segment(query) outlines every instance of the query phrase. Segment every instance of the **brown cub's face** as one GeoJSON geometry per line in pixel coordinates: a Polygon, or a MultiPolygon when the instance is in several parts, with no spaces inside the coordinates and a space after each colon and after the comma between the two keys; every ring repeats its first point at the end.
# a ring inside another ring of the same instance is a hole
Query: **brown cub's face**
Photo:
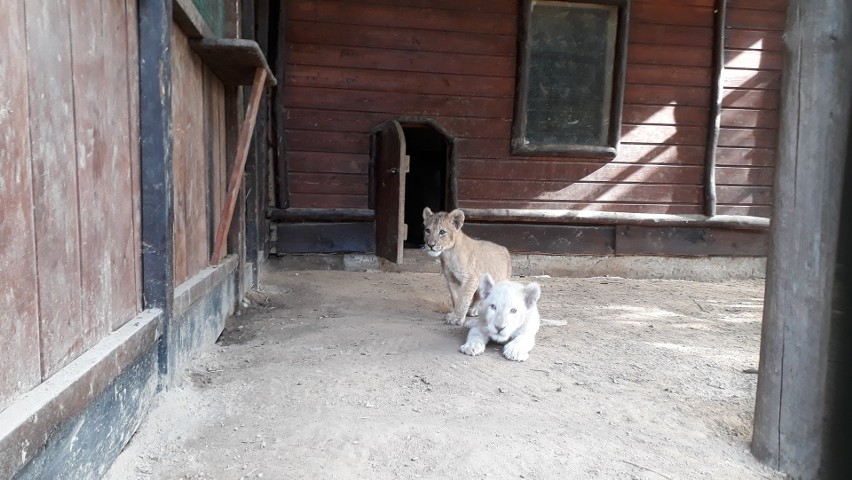
{"type": "Polygon", "coordinates": [[[439,212],[433,213],[427,206],[423,212],[424,238],[425,242],[424,249],[428,255],[435,257],[439,256],[446,250],[452,248],[455,244],[455,236],[460,231],[464,221],[464,213],[460,210],[456,209],[451,212],[439,212]]]}

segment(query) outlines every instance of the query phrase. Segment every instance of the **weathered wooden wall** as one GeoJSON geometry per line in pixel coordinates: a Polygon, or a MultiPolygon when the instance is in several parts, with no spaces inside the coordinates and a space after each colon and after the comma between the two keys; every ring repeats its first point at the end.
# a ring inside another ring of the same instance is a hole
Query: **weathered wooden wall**
{"type": "Polygon", "coordinates": [[[221,82],[190,48],[188,38],[178,25],[173,25],[172,52],[172,79],[173,91],[172,98],[174,143],[173,150],[174,214],[174,255],[175,285],[179,284],[208,266],[215,232],[217,228],[226,188],[226,157],[225,88],[221,82]]]}
{"type": "Polygon", "coordinates": [[[4,93],[0,106],[0,165],[0,216],[0,320],[5,332],[0,338],[0,348],[6,360],[0,372],[0,410],[18,395],[43,381],[131,318],[141,309],[139,251],[138,67],[137,63],[136,2],[120,0],[97,3],[60,0],[14,0],[6,3],[0,23],[0,80],[4,93]]]}
{"type": "MultiPolygon", "coordinates": [[[[286,21],[287,57],[285,95],[289,206],[296,208],[368,208],[369,129],[391,118],[428,115],[459,140],[459,205],[468,208],[554,208],[646,213],[695,214],[703,213],[703,175],[712,82],[713,0],[635,0],[631,3],[622,142],[616,159],[512,156],[509,151],[515,91],[518,6],[517,0],[424,1],[294,0],[287,2],[286,21]]],[[[777,120],[779,46],[784,16],[783,0],[730,0],[724,98],[717,173],[719,214],[769,216],[777,120]]]]}
{"type": "Polygon", "coordinates": [[[782,37],[785,21],[786,0],[728,0],[725,54],[725,69],[723,75],[723,98],[717,162],[718,214],[770,216],[773,196],[772,190],[775,172],[782,60],[782,37]]]}

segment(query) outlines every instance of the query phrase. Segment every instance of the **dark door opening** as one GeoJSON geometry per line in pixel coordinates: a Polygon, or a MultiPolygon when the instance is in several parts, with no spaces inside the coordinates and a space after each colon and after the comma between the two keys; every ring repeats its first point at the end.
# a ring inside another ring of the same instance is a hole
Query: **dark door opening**
{"type": "Polygon", "coordinates": [[[406,187],[404,203],[404,222],[408,227],[408,234],[403,245],[407,248],[420,248],[425,240],[422,229],[422,211],[426,206],[435,211],[447,210],[451,202],[449,193],[450,173],[450,140],[431,125],[423,123],[402,123],[406,146],[406,153],[410,158],[410,169],[406,176],[406,187]]]}
{"type": "Polygon", "coordinates": [[[403,248],[419,248],[424,242],[422,227],[422,211],[427,206],[434,211],[452,210],[457,204],[454,146],[454,139],[429,120],[420,121],[414,120],[399,121],[391,120],[373,129],[371,178],[375,186],[375,195],[376,251],[377,256],[399,263],[403,258],[403,248]]]}

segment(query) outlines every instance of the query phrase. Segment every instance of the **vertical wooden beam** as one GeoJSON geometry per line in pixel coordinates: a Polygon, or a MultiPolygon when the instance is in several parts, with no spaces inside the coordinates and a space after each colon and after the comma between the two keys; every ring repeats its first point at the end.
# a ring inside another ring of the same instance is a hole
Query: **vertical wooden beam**
{"type": "Polygon", "coordinates": [[[214,246],[214,252],[210,262],[217,265],[224,256],[227,238],[237,201],[238,193],[242,185],[243,174],[254,127],[258,108],[266,77],[266,69],[257,67],[254,79],[249,106],[241,128],[234,162],[230,177],[229,184],[222,212],[221,219],[214,246]]]}
{"type": "MultiPolygon", "coordinates": [[[[269,204],[269,164],[271,149],[270,115],[272,94],[271,90],[265,89],[261,103],[261,108],[258,114],[257,137],[256,184],[256,195],[257,207],[253,214],[256,219],[257,240],[256,238],[257,252],[255,262],[255,272],[256,280],[268,255],[269,247],[269,222],[266,215],[266,211],[269,204]]],[[[265,57],[270,59],[270,37],[271,21],[278,21],[270,16],[270,0],[257,0],[255,13],[257,29],[256,34],[256,39],[265,57]]]]}
{"type": "Polygon", "coordinates": [[[716,158],[718,147],[723,95],[723,80],[725,56],[725,31],[727,0],[715,0],[714,7],[713,75],[712,73],[711,96],[705,156],[704,191],[704,213],[708,218],[716,215],[717,196],[716,191],[716,158]]]}
{"type": "MultiPolygon", "coordinates": [[[[852,297],[849,293],[852,282],[852,249],[839,247],[834,280],[831,334],[829,349],[829,359],[827,389],[828,402],[827,415],[831,420],[827,427],[824,454],[823,471],[825,478],[852,478],[852,439],[852,391],[852,347],[852,297]]],[[[841,204],[840,221],[839,246],[852,246],[852,122],[850,122],[850,145],[847,150],[843,196],[841,204]]]]}
{"type": "Polygon", "coordinates": [[[275,26],[273,30],[274,41],[270,43],[270,57],[274,63],[272,67],[275,77],[280,80],[274,88],[272,96],[272,118],[274,125],[275,147],[273,156],[275,160],[274,165],[274,179],[275,205],[279,208],[289,208],[288,169],[286,155],[286,144],[285,127],[286,115],[284,107],[284,98],[286,79],[285,74],[287,58],[286,29],[286,9],[288,2],[274,2],[270,13],[275,26]]]}
{"type": "Polygon", "coordinates": [[[69,1],[29,0],[24,3],[27,41],[30,125],[34,219],[36,247],[42,369],[43,380],[51,376],[83,351],[82,331],[86,330],[82,316],[80,232],[80,209],[76,161],[76,148],[69,1]]]}
{"type": "Polygon", "coordinates": [[[147,309],[162,309],[163,333],[159,349],[159,366],[161,375],[167,374],[167,346],[170,333],[169,329],[174,295],[173,246],[173,233],[172,131],[171,70],[172,0],[139,0],[139,68],[140,116],[141,210],[143,307],[147,309]]]}
{"type": "MultiPolygon", "coordinates": [[[[225,196],[228,189],[230,173],[233,169],[236,161],[241,126],[244,120],[245,109],[243,100],[244,96],[243,87],[228,85],[224,88],[225,98],[224,120],[225,126],[225,168],[222,174],[224,178],[224,187],[222,191],[221,205],[225,206],[225,196]]],[[[245,261],[244,222],[245,218],[244,209],[237,207],[228,230],[226,251],[237,255],[239,263],[236,273],[236,281],[238,297],[242,299],[243,289],[242,273],[245,261]]],[[[245,206],[241,191],[237,199],[238,206],[245,206]]],[[[223,221],[220,207],[219,222],[223,221]]],[[[214,239],[214,253],[215,251],[215,237],[214,239]]]]}
{"type": "MultiPolygon", "coordinates": [[[[249,147],[248,158],[246,162],[244,186],[245,196],[245,241],[247,273],[250,277],[246,283],[253,286],[256,282],[256,276],[259,265],[259,246],[260,228],[264,211],[259,204],[262,183],[260,179],[261,163],[265,158],[266,140],[265,127],[266,93],[264,89],[257,115],[256,124],[257,135],[253,136],[249,147]]],[[[257,7],[261,2],[253,0],[241,0],[241,38],[255,40],[261,48],[263,55],[267,55],[265,47],[267,40],[260,38],[259,25],[268,21],[268,12],[258,11],[257,7]]],[[[245,98],[244,109],[248,107],[249,98],[245,98]]]]}
{"type": "Polygon", "coordinates": [[[843,171],[847,156],[852,98],[852,4],[843,0],[791,0],[788,4],[786,31],[784,37],[785,63],[783,80],[776,189],[766,283],[766,290],[752,450],[759,459],[797,478],[816,478],[822,476],[825,426],[832,421],[826,408],[829,340],[831,336],[832,295],[840,218],[843,171]]]}
{"type": "Polygon", "coordinates": [[[4,11],[0,19],[0,84],[3,90],[3,99],[0,103],[0,163],[2,170],[0,177],[0,238],[4,239],[0,251],[0,316],[0,325],[4,325],[4,332],[0,340],[0,348],[5,358],[15,359],[0,368],[0,411],[4,410],[16,398],[41,382],[38,280],[37,274],[33,187],[30,141],[30,117],[28,99],[29,85],[27,71],[28,61],[25,16],[25,0],[16,0],[4,3],[4,11]]]}

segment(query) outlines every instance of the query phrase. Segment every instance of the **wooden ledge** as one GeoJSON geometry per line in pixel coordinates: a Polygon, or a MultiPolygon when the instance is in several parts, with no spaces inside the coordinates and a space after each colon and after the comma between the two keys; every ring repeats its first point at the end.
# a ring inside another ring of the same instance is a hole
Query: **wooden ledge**
{"type": "Polygon", "coordinates": [[[255,41],[244,39],[211,38],[190,40],[190,46],[199,56],[202,60],[224,84],[233,86],[244,85],[252,85],[256,68],[263,68],[267,71],[265,86],[275,86],[277,82],[270,69],[263,53],[255,41]]]}
{"type": "Polygon", "coordinates": [[[467,221],[476,222],[537,223],[586,225],[629,225],[649,227],[658,226],[685,227],[711,227],[765,231],[769,229],[770,219],[761,217],[726,215],[718,215],[711,217],[700,215],[651,214],[576,210],[514,209],[474,209],[462,208],[467,221]]]}
{"type": "Polygon", "coordinates": [[[348,209],[326,208],[289,208],[285,209],[271,208],[267,210],[267,218],[274,221],[297,222],[369,222],[375,220],[375,215],[373,209],[348,209]]]}

